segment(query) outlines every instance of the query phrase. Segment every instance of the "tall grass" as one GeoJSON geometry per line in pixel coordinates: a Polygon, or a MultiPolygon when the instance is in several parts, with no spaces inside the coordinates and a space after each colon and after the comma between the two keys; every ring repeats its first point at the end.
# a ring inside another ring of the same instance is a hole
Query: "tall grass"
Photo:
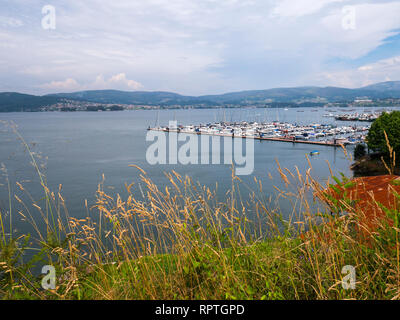
{"type": "MultiPolygon", "coordinates": [[[[4,299],[252,299],[394,299],[400,298],[399,221],[398,207],[385,208],[371,197],[370,204],[390,217],[390,221],[385,219],[376,220],[373,228],[362,218],[364,213],[353,205],[345,195],[339,201],[329,196],[325,189],[334,181],[346,190],[349,180],[345,177],[333,178],[324,186],[312,178],[312,166],[302,174],[297,168],[290,170],[276,165],[285,187],[277,188],[276,199],[264,195],[262,182],[255,178],[253,187],[248,186],[232,173],[232,186],[223,201],[218,199],[216,191],[196,183],[189,177],[173,172],[166,174],[169,184],[163,190],[153,183],[146,172],[135,166],[131,170],[138,170],[141,181],[126,186],[126,196],[112,196],[105,193],[104,182],[98,186],[95,205],[87,210],[87,217],[80,219],[69,216],[60,188],[56,193],[50,190],[35,156],[19,134],[19,137],[30,156],[43,190],[43,200],[26,203],[17,195],[12,196],[10,187],[10,208],[5,212],[0,212],[0,296],[4,299]],[[41,275],[36,271],[44,265],[53,265],[56,269],[56,288],[52,290],[41,289],[41,275]],[[350,264],[356,268],[356,287],[353,291],[342,288],[342,268],[350,264]],[[33,226],[34,234],[13,235],[12,222],[17,216],[33,226]],[[290,202],[293,210],[289,217],[281,215],[277,199],[290,202]],[[15,213],[11,207],[16,200],[24,209],[15,213]],[[326,207],[316,207],[313,202],[323,199],[326,207]],[[139,188],[143,196],[134,196],[139,188]],[[243,190],[250,195],[244,201],[243,190]],[[39,223],[44,223],[45,228],[40,228],[39,223]]],[[[22,184],[17,183],[20,192],[28,192],[22,184]]],[[[393,188],[389,191],[399,200],[398,195],[393,188]]]]}

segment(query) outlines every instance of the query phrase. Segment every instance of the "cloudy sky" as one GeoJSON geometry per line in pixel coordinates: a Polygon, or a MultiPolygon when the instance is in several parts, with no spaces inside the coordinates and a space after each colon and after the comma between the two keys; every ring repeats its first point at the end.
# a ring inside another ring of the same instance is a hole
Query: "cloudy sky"
{"type": "Polygon", "coordinates": [[[400,80],[400,0],[162,0],[88,0],[82,1],[60,0],[0,0],[0,91],[15,91],[38,94],[98,89],[143,90],[149,91],[160,90],[192,95],[212,94],[251,89],[264,89],[283,86],[328,85],[348,87],[358,87],[381,81],[400,80]],[[55,21],[51,9],[48,5],[55,8],[55,21]]]}

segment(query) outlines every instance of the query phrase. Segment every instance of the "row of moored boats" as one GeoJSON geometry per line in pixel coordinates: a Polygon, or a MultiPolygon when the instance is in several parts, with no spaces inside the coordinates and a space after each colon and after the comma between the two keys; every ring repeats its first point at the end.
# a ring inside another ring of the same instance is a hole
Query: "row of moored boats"
{"type": "Polygon", "coordinates": [[[191,133],[228,136],[256,138],[269,138],[311,141],[321,141],[334,140],[338,143],[339,139],[341,144],[356,144],[364,141],[370,127],[362,126],[340,126],[320,124],[299,125],[283,122],[274,122],[266,123],[248,122],[244,121],[242,122],[223,122],[194,125],[181,125],[169,127],[159,127],[153,129],[164,131],[174,131],[184,133],[191,133]]]}

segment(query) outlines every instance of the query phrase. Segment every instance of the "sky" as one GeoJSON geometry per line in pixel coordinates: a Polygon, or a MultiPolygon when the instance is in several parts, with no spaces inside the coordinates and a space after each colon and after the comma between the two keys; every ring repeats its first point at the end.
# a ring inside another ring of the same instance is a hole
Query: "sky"
{"type": "Polygon", "coordinates": [[[400,80],[400,0],[157,0],[88,0],[82,1],[60,0],[0,0],[0,92],[13,91],[36,94],[106,89],[152,91],[170,91],[187,95],[217,94],[235,91],[300,86],[336,86],[354,88],[379,82],[400,80]]]}

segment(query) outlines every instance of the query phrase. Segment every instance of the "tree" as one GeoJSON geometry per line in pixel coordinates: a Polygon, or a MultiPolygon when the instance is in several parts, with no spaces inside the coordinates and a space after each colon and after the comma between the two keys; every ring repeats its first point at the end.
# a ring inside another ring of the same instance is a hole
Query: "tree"
{"type": "Polygon", "coordinates": [[[386,154],[390,152],[389,151],[385,137],[384,132],[386,132],[390,145],[399,156],[400,152],[400,111],[394,111],[390,113],[384,112],[378,119],[373,122],[369,131],[367,138],[368,147],[376,152],[382,152],[386,154]]]}
{"type": "Polygon", "coordinates": [[[109,107],[109,110],[112,111],[121,111],[125,109],[121,106],[117,105],[111,105],[113,106],[109,107]]]}
{"type": "Polygon", "coordinates": [[[366,149],[364,144],[357,144],[354,151],[354,159],[356,160],[361,158],[366,155],[366,149]]]}
{"type": "Polygon", "coordinates": [[[88,106],[86,107],[86,111],[106,111],[106,108],[104,106],[100,105],[97,105],[93,106],[88,106]]]}

